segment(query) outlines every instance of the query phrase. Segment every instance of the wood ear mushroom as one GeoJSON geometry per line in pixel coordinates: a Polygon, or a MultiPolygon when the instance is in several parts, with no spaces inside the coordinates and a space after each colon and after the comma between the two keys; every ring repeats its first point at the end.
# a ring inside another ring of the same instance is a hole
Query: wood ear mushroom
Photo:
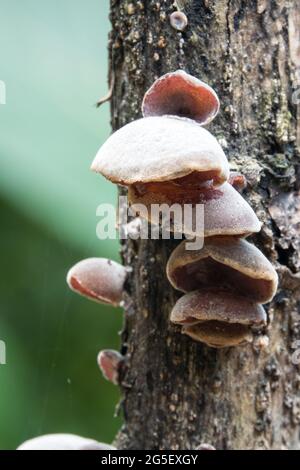
{"type": "Polygon", "coordinates": [[[239,192],[244,189],[246,182],[242,174],[229,172],[229,164],[222,148],[214,136],[202,127],[212,121],[218,114],[220,104],[217,94],[210,86],[183,71],[179,70],[164,75],[154,82],[145,95],[142,106],[143,118],[128,124],[111,136],[99,151],[92,165],[94,171],[101,174],[114,183],[128,187],[130,205],[145,208],[143,212],[136,211],[141,217],[156,225],[161,225],[161,213],[152,211],[153,206],[172,208],[176,204],[181,210],[188,203],[192,209],[192,220],[195,208],[202,204],[204,211],[204,226],[179,224],[174,219],[168,230],[189,237],[204,238],[204,247],[197,251],[186,251],[187,244],[183,242],[172,254],[168,263],[167,272],[171,284],[177,289],[187,293],[176,304],[171,314],[171,321],[182,326],[182,331],[191,337],[213,347],[221,347],[242,345],[251,340],[251,327],[262,328],[267,324],[266,314],[261,304],[269,302],[276,292],[278,280],[274,268],[259,250],[244,240],[248,235],[259,232],[262,226],[255,213],[239,192]]]}
{"type": "MultiPolygon", "coordinates": [[[[145,94],[142,106],[142,110],[144,117],[154,116],[171,115],[192,119],[201,125],[205,125],[211,122],[218,114],[220,107],[219,99],[215,91],[207,84],[182,70],[177,71],[165,74],[153,83],[149,90],[145,94]]],[[[178,15],[178,12],[173,14],[178,15]]]]}
{"type": "Polygon", "coordinates": [[[108,304],[118,307],[122,299],[123,287],[126,277],[126,269],[120,264],[108,259],[102,258],[90,258],[77,263],[68,273],[67,278],[67,282],[72,291],[99,303],[108,304]]]}

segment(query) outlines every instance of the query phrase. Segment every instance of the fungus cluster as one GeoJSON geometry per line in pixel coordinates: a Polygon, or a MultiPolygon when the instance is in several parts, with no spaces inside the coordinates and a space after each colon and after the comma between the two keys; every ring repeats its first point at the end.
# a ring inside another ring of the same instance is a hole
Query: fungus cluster
{"type": "MultiPolygon", "coordinates": [[[[193,339],[215,348],[239,346],[252,341],[255,329],[259,331],[267,325],[267,316],[262,304],[271,301],[277,290],[278,277],[272,265],[260,251],[245,239],[248,235],[260,231],[261,225],[252,209],[239,193],[245,188],[245,177],[236,173],[230,173],[227,159],[220,145],[213,135],[202,127],[216,118],[220,106],[218,97],[211,87],[181,70],[165,75],[158,79],[145,94],[142,106],[143,118],[128,124],[113,134],[100,149],[91,168],[114,183],[128,187],[129,202],[134,205],[146,207],[139,215],[157,226],[161,223],[160,216],[150,210],[153,204],[172,206],[190,204],[193,209],[200,203],[204,206],[204,230],[199,234],[193,225],[170,226],[170,230],[180,232],[187,237],[204,237],[204,247],[197,250],[189,250],[185,239],[173,252],[167,264],[167,276],[172,286],[184,294],[176,303],[170,315],[170,322],[181,327],[181,331],[193,339]]],[[[90,258],[75,265],[67,274],[67,283],[72,290],[91,300],[116,307],[121,305],[127,269],[111,260],[100,258],[90,258]]],[[[26,442],[20,446],[19,450],[97,450],[114,449],[110,446],[77,436],[65,434],[40,437],[26,442]]],[[[105,378],[118,385],[127,360],[116,351],[106,350],[99,353],[97,362],[105,378]]],[[[170,20],[178,31],[185,28],[184,17],[175,13],[170,20]]],[[[255,347],[261,350],[268,342],[266,336],[261,336],[261,341],[257,341],[255,347]]],[[[202,444],[198,450],[215,450],[210,444],[202,444]]]]}
{"type": "MultiPolygon", "coordinates": [[[[167,274],[170,282],[176,289],[185,293],[176,304],[171,314],[170,321],[182,327],[182,332],[196,340],[217,348],[241,345],[252,340],[252,331],[267,326],[267,316],[262,304],[272,300],[277,288],[277,275],[271,264],[259,250],[244,239],[251,234],[260,231],[261,225],[256,215],[240,193],[245,188],[245,178],[240,174],[230,173],[228,161],[220,145],[213,135],[202,127],[216,118],[220,106],[218,97],[211,87],[181,70],[165,75],[158,79],[145,94],[142,106],[143,118],[128,124],[113,134],[100,149],[92,165],[93,170],[101,174],[114,183],[128,187],[128,199],[133,206],[147,208],[138,214],[156,226],[161,223],[160,213],[151,211],[152,205],[191,205],[194,209],[199,203],[204,205],[204,247],[197,251],[189,251],[184,240],[175,250],[168,261],[167,274]]],[[[182,225],[181,233],[188,237],[203,237],[203,226],[200,234],[196,225],[182,225]]],[[[180,229],[175,223],[169,228],[177,233],[180,229]]]]}

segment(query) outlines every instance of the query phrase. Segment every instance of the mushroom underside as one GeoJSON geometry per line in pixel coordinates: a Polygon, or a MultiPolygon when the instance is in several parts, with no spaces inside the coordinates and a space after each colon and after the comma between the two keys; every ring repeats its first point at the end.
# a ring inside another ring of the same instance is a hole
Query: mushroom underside
{"type": "Polygon", "coordinates": [[[251,341],[252,335],[252,328],[259,330],[267,325],[267,318],[266,313],[262,306],[247,298],[219,288],[201,288],[203,289],[186,294],[177,301],[171,313],[170,318],[171,322],[182,327],[182,333],[188,335],[194,339],[214,347],[227,347],[236,346],[251,341]]]}
{"type": "Polygon", "coordinates": [[[196,97],[197,93],[187,93],[187,90],[183,91],[178,89],[167,93],[159,103],[149,97],[147,107],[145,107],[145,116],[153,116],[174,115],[187,118],[192,119],[202,124],[207,122],[215,114],[217,107],[216,101],[208,90],[203,90],[202,102],[196,97]]]}
{"type": "Polygon", "coordinates": [[[169,73],[159,78],[152,86],[145,95],[142,108],[143,116],[150,116],[173,115],[192,119],[203,125],[209,123],[217,114],[219,110],[219,100],[216,94],[212,88],[203,82],[188,74],[181,70],[171,73],[169,73]]]}
{"type": "MultiPolygon", "coordinates": [[[[74,277],[70,277],[69,284],[72,289],[73,290],[79,294],[90,299],[100,303],[107,304],[113,303],[110,301],[112,300],[105,299],[102,294],[97,293],[90,289],[86,287],[81,283],[74,277]]],[[[115,302],[116,304],[119,302],[115,302]]]]}
{"type": "Polygon", "coordinates": [[[209,257],[207,257],[193,263],[178,267],[172,274],[173,285],[179,290],[185,292],[189,292],[207,286],[219,286],[228,290],[250,298],[256,302],[261,303],[267,303],[273,295],[273,283],[269,280],[253,278],[231,267],[220,263],[209,257]]]}
{"type": "Polygon", "coordinates": [[[141,197],[148,193],[149,194],[153,193],[163,197],[163,200],[167,200],[171,203],[199,203],[199,200],[207,201],[209,199],[218,197],[218,193],[213,194],[214,187],[222,183],[223,178],[221,178],[220,171],[217,169],[204,169],[201,171],[193,171],[186,175],[168,180],[155,182],[141,183],[138,182],[133,185],[133,189],[137,197],[141,197]]]}
{"type": "Polygon", "coordinates": [[[153,224],[162,225],[162,214],[171,214],[171,231],[182,233],[190,236],[207,237],[223,235],[230,236],[246,236],[251,233],[257,232],[261,229],[261,225],[255,214],[249,205],[242,197],[228,182],[217,188],[211,186],[195,186],[191,185],[186,188],[182,185],[176,185],[172,182],[146,185],[134,185],[129,188],[128,198],[132,207],[137,207],[139,214],[153,224]],[[190,205],[191,212],[187,219],[185,218],[187,209],[186,205],[190,205]],[[201,213],[201,205],[203,205],[203,210],[201,213]],[[138,208],[143,207],[143,211],[138,208]]]}
{"type": "Polygon", "coordinates": [[[211,347],[217,348],[232,347],[242,345],[252,341],[252,333],[249,325],[244,325],[237,323],[230,323],[213,320],[209,321],[198,322],[191,325],[183,326],[182,333],[187,335],[197,341],[202,342],[211,347]]]}

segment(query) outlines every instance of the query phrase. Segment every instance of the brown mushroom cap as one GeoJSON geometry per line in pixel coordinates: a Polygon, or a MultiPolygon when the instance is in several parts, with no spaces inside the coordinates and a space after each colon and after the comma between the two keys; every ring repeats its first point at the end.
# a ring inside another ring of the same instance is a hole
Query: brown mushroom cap
{"type": "Polygon", "coordinates": [[[108,259],[100,258],[90,258],[77,263],[69,272],[67,276],[67,282],[70,288],[75,292],[97,302],[117,306],[119,305],[122,299],[123,286],[126,278],[126,269],[120,264],[108,259]]]}
{"type": "Polygon", "coordinates": [[[188,292],[206,286],[220,285],[250,298],[255,302],[264,303],[268,302],[272,299],[276,292],[278,283],[278,277],[276,272],[272,265],[259,249],[245,240],[235,237],[216,237],[204,239],[204,247],[200,250],[186,250],[186,241],[182,242],[173,252],[167,264],[167,275],[169,280],[173,287],[184,292],[188,292]]]}
{"type": "MultiPolygon", "coordinates": [[[[172,192],[169,187],[165,190],[161,184],[159,190],[150,191],[146,187],[143,192],[139,186],[133,186],[129,188],[128,196],[130,204],[143,204],[147,210],[147,212],[140,213],[141,217],[147,218],[152,223],[158,225],[160,221],[151,210],[151,206],[164,204],[171,205],[177,203],[182,205],[187,204],[204,204],[204,237],[223,235],[231,235],[246,236],[252,233],[260,231],[261,225],[255,213],[243,197],[228,183],[224,183],[223,185],[217,188],[210,187],[205,189],[189,190],[185,185],[174,187],[172,192]]],[[[196,227],[191,228],[187,226],[187,230],[181,230],[187,235],[198,236],[202,237],[203,233],[197,233],[196,227]]]]}
{"type": "Polygon", "coordinates": [[[97,362],[102,373],[105,378],[106,379],[111,382],[115,385],[118,385],[119,381],[119,376],[120,370],[124,362],[124,357],[118,351],[112,350],[104,350],[99,353],[97,358],[97,362]]]}
{"type": "Polygon", "coordinates": [[[218,97],[214,90],[207,84],[181,70],[164,75],[154,82],[150,89],[146,92],[142,106],[143,117],[169,115],[175,115],[192,119],[203,125],[207,124],[215,118],[219,111],[220,105],[218,97]]]}
{"type": "Polygon", "coordinates": [[[100,149],[91,167],[93,171],[100,173],[113,182],[122,185],[131,185],[137,183],[143,183],[169,181],[189,175],[194,172],[198,173],[203,180],[212,179],[219,185],[229,178],[229,167],[225,154],[215,138],[206,130],[193,121],[187,119],[163,116],[165,117],[151,117],[138,120],[126,125],[111,136],[100,149]]]}
{"type": "Polygon", "coordinates": [[[182,326],[182,332],[197,341],[203,342],[209,346],[217,348],[236,346],[244,344],[252,340],[252,336],[251,327],[255,327],[260,328],[266,325],[267,321],[266,314],[262,306],[244,297],[232,293],[225,290],[215,289],[202,289],[185,295],[177,301],[171,313],[170,321],[174,323],[182,326]]]}

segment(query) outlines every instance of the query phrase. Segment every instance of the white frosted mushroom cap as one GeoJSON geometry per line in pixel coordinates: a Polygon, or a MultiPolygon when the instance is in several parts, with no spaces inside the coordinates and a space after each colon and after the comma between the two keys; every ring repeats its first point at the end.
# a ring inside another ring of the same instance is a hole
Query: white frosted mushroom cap
{"type": "Polygon", "coordinates": [[[118,306],[122,299],[123,286],[126,278],[126,269],[120,264],[108,259],[102,258],[90,258],[77,263],[68,273],[67,278],[67,282],[71,290],[96,302],[118,306]]]}
{"type": "Polygon", "coordinates": [[[100,149],[91,167],[93,171],[100,173],[113,182],[118,184],[129,185],[136,183],[159,182],[168,181],[188,175],[193,172],[206,173],[214,173],[215,184],[220,184],[229,178],[229,168],[227,159],[221,147],[213,135],[192,120],[167,116],[162,117],[149,117],[135,121],[125,126],[113,134],[100,149]]]}
{"type": "Polygon", "coordinates": [[[81,437],[76,435],[70,434],[54,434],[50,435],[46,435],[35,438],[27,441],[20,445],[17,450],[22,450],[26,451],[35,450],[71,450],[69,451],[78,450],[114,450],[115,448],[106,444],[103,444],[91,439],[81,437]]]}

